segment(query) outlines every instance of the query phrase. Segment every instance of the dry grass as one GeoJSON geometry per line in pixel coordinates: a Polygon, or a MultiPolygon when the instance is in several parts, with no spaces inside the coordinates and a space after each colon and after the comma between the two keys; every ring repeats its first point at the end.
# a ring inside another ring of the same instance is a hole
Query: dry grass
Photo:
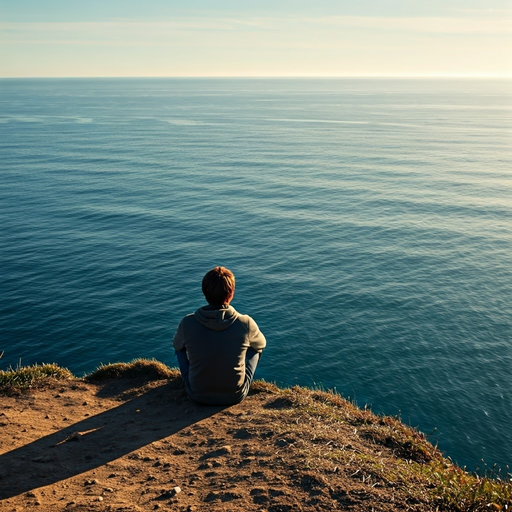
{"type": "Polygon", "coordinates": [[[102,365],[95,371],[85,377],[89,382],[123,378],[132,379],[136,379],[148,381],[168,379],[179,375],[179,371],[168,367],[164,364],[155,360],[141,359],[136,359],[129,363],[117,363],[102,365]]]}
{"type": "MultiPolygon", "coordinates": [[[[378,415],[365,408],[360,408],[335,393],[308,389],[299,386],[283,389],[264,381],[254,381],[251,393],[264,393],[269,397],[260,408],[255,410],[251,428],[255,436],[260,436],[263,443],[271,434],[275,448],[275,463],[283,464],[290,468],[298,468],[328,482],[334,474],[346,479],[359,481],[373,489],[396,493],[414,510],[442,510],[462,512],[512,511],[512,479],[492,472],[484,476],[469,473],[451,462],[417,430],[402,423],[399,418],[378,415]]],[[[103,365],[85,378],[89,383],[114,379],[135,379],[142,382],[169,379],[179,385],[180,372],[154,360],[137,359],[131,362],[103,365]]],[[[74,379],[71,373],[55,364],[45,364],[0,371],[0,391],[23,389],[39,386],[52,379],[74,379]]]]}
{"type": "Polygon", "coordinates": [[[253,387],[255,391],[277,395],[274,402],[276,419],[286,416],[285,427],[281,433],[286,441],[297,446],[307,468],[326,474],[341,470],[347,471],[351,478],[359,478],[364,482],[372,482],[376,486],[398,489],[409,497],[411,504],[421,504],[431,510],[445,510],[463,512],[512,511],[512,475],[504,478],[494,472],[481,476],[467,472],[451,462],[417,430],[404,424],[397,418],[377,415],[367,409],[360,408],[335,393],[308,389],[297,386],[287,389],[280,389],[273,385],[258,381],[253,387]],[[350,430],[354,434],[353,439],[360,440],[347,445],[347,434],[350,430]],[[384,450],[378,451],[380,445],[384,450]]]}
{"type": "Polygon", "coordinates": [[[19,366],[15,369],[9,369],[5,371],[0,370],[0,391],[10,391],[30,388],[42,384],[50,379],[63,380],[68,380],[74,378],[73,374],[65,368],[62,368],[53,362],[52,364],[33,365],[24,367],[19,366]]]}

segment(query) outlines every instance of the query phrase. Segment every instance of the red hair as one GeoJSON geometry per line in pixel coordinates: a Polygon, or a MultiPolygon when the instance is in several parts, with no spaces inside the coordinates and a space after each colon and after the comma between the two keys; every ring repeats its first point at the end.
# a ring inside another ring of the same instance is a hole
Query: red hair
{"type": "Polygon", "coordinates": [[[233,298],[235,287],[235,275],[228,269],[222,266],[218,266],[207,272],[202,281],[202,291],[207,301],[210,305],[217,306],[227,305],[233,298]]]}

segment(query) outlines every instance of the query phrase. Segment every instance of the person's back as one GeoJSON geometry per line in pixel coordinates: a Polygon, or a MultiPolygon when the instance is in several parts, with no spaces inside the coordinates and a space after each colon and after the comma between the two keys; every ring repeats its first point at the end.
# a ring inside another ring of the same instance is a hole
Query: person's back
{"type": "Polygon", "coordinates": [[[261,352],[267,343],[254,320],[250,316],[240,314],[229,304],[233,298],[235,285],[234,275],[225,267],[215,267],[204,276],[202,286],[203,292],[209,305],[199,309],[193,314],[188,315],[182,320],[174,337],[173,343],[187,393],[193,400],[208,404],[231,404],[240,402],[247,396],[261,352]]]}

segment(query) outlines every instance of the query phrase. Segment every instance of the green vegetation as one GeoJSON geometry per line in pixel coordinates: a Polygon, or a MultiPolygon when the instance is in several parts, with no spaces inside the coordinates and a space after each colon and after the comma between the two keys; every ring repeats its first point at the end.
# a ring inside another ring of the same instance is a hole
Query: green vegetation
{"type": "Polygon", "coordinates": [[[433,502],[450,510],[461,511],[505,511],[512,510],[512,485],[510,477],[508,482],[498,476],[491,475],[483,477],[468,473],[459,467],[444,460],[439,460],[423,466],[418,466],[411,468],[413,472],[433,486],[432,494],[433,502]]]}
{"type": "MultiPolygon", "coordinates": [[[[365,408],[360,408],[333,392],[309,389],[297,386],[284,389],[263,381],[256,381],[252,387],[252,393],[265,393],[272,396],[271,406],[261,410],[261,414],[269,418],[275,431],[283,436],[284,442],[291,443],[297,448],[293,455],[307,468],[327,475],[342,469],[352,478],[358,478],[375,486],[394,489],[408,497],[409,501],[429,510],[444,510],[461,512],[512,511],[512,479],[494,471],[482,476],[467,472],[450,461],[420,432],[402,423],[399,418],[378,415],[365,408]]],[[[110,379],[124,378],[146,381],[169,379],[179,383],[180,372],[154,360],[137,359],[131,362],[103,365],[82,379],[95,384],[110,379]]],[[[0,393],[39,387],[53,379],[77,379],[69,371],[54,364],[42,364],[0,371],[0,393]]]]}
{"type": "Polygon", "coordinates": [[[19,366],[15,369],[9,369],[5,371],[0,370],[0,390],[19,390],[34,387],[42,384],[50,379],[63,380],[67,380],[75,378],[69,370],[62,368],[53,362],[52,364],[33,365],[24,367],[19,366]]]}

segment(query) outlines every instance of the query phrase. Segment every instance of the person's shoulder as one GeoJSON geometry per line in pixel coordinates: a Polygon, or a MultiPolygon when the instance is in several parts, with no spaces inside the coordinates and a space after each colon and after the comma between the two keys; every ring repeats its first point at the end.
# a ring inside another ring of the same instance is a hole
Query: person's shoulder
{"type": "Polygon", "coordinates": [[[238,313],[238,316],[237,321],[238,321],[249,327],[257,326],[255,320],[250,316],[251,315],[238,313]]]}
{"type": "Polygon", "coordinates": [[[248,315],[241,313],[231,305],[229,305],[229,309],[231,313],[232,316],[236,316],[238,322],[239,321],[243,321],[241,322],[247,321],[248,318],[250,318],[249,315],[248,315]]]}
{"type": "Polygon", "coordinates": [[[255,320],[250,316],[246,314],[240,314],[238,319],[243,325],[245,329],[247,334],[251,340],[251,347],[260,351],[266,346],[266,342],[265,337],[261,331],[255,320]]]}
{"type": "Polygon", "coordinates": [[[185,323],[184,324],[188,323],[192,321],[195,321],[195,311],[194,313],[190,313],[184,316],[182,320],[181,319],[181,323],[185,323]]]}

